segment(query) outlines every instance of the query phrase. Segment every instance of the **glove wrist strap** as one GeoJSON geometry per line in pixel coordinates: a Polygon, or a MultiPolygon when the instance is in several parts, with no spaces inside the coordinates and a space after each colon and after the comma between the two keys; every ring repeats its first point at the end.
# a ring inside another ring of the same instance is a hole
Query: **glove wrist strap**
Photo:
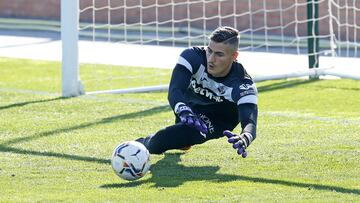
{"type": "Polygon", "coordinates": [[[179,102],[175,104],[174,110],[175,114],[179,115],[180,114],[183,112],[187,111],[188,112],[193,113],[190,107],[188,107],[185,103],[179,102]]]}
{"type": "Polygon", "coordinates": [[[251,133],[248,133],[246,132],[241,135],[243,135],[242,138],[247,141],[244,143],[246,143],[246,147],[248,147],[251,143],[253,141],[253,137],[251,133]]]}

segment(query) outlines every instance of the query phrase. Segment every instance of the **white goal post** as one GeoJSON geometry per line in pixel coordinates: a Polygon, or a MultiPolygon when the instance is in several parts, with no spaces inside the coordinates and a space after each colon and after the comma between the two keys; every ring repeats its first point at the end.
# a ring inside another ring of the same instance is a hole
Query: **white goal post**
{"type": "MultiPolygon", "coordinates": [[[[88,84],[98,80],[97,76],[98,72],[93,72],[94,79],[81,78],[79,58],[82,54],[79,43],[83,41],[86,45],[95,44],[97,53],[88,57],[96,58],[106,65],[111,59],[120,57],[110,52],[106,47],[128,45],[137,45],[142,49],[154,46],[179,47],[202,46],[207,44],[207,37],[212,30],[219,26],[231,26],[237,28],[240,32],[240,57],[245,55],[244,60],[251,53],[268,53],[268,60],[256,58],[251,70],[272,64],[270,75],[255,75],[256,81],[308,76],[313,79],[323,75],[329,75],[346,78],[359,79],[359,75],[343,72],[337,72],[332,69],[334,65],[333,58],[360,58],[360,52],[360,8],[360,1],[352,0],[255,0],[249,1],[235,0],[91,0],[61,0],[62,69],[62,95],[66,97],[77,96],[83,94],[110,93],[121,93],[166,90],[167,86],[166,82],[160,82],[156,84],[146,84],[141,87],[134,86],[124,89],[119,89],[110,85],[108,89],[88,89],[88,84]],[[276,72],[277,67],[284,66],[301,66],[301,71],[282,73],[276,72]],[[292,61],[292,55],[302,59],[301,63],[292,61]],[[290,60],[282,59],[291,55],[290,60]]],[[[116,79],[125,80],[110,76],[110,79],[100,79],[108,82],[116,79]]],[[[127,83],[131,83],[132,78],[126,78],[127,83]]],[[[94,54],[85,48],[86,54],[94,54]]],[[[347,66],[341,61],[341,66],[347,66]]],[[[163,77],[156,75],[152,77],[163,77]]]]}
{"type": "Polygon", "coordinates": [[[79,18],[78,15],[79,5],[77,0],[61,0],[61,27],[62,49],[62,96],[67,97],[77,96],[85,93],[79,77],[79,70],[78,47],[78,42],[79,38],[78,31],[79,18]]]}

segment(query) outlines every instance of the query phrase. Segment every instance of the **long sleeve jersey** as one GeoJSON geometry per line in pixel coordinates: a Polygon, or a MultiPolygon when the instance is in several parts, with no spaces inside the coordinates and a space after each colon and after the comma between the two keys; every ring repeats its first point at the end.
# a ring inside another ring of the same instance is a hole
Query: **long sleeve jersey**
{"type": "Polygon", "coordinates": [[[255,84],[242,65],[236,61],[233,62],[230,72],[224,77],[214,77],[207,72],[207,65],[206,52],[203,47],[193,47],[187,49],[182,52],[173,71],[169,89],[168,99],[171,106],[176,113],[177,104],[183,103],[187,105],[196,113],[203,112],[221,120],[232,128],[241,123],[242,132],[250,132],[255,140],[256,134],[256,129],[258,109],[257,110],[258,94],[255,84]]]}

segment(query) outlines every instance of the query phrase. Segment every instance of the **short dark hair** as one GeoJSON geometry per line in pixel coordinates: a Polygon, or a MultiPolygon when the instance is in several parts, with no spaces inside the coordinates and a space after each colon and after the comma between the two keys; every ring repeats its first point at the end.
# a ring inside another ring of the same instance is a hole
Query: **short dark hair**
{"type": "Polygon", "coordinates": [[[221,26],[223,27],[219,27],[213,31],[209,37],[210,40],[219,43],[229,44],[236,50],[237,50],[239,45],[239,38],[240,38],[238,30],[234,28],[226,26],[221,26]]]}

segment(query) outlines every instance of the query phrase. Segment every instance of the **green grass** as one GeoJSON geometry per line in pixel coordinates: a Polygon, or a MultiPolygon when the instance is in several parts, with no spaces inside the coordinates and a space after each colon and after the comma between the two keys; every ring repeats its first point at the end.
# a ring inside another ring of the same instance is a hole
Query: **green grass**
{"type": "MultiPolygon", "coordinates": [[[[258,83],[259,99],[258,137],[249,149],[249,156],[245,159],[238,157],[225,138],[210,141],[202,145],[195,146],[186,153],[174,150],[161,155],[152,155],[152,171],[139,181],[129,182],[119,179],[113,172],[110,165],[110,157],[113,149],[120,142],[147,135],[173,123],[174,118],[164,92],[140,94],[84,96],[66,99],[60,97],[60,63],[52,62],[0,58],[0,202],[212,202],[360,202],[360,82],[349,80],[283,80],[258,83]]],[[[126,74],[134,75],[142,69],[114,66],[110,69],[120,76],[126,74]]],[[[95,73],[91,70],[95,65],[84,65],[81,78],[91,78],[95,73]]],[[[159,73],[164,75],[166,82],[169,78],[169,70],[146,69],[150,74],[159,73]]],[[[96,73],[100,79],[102,71],[106,74],[107,67],[97,65],[96,73]]],[[[114,80],[114,86],[125,86],[122,80],[114,80]]]]}

